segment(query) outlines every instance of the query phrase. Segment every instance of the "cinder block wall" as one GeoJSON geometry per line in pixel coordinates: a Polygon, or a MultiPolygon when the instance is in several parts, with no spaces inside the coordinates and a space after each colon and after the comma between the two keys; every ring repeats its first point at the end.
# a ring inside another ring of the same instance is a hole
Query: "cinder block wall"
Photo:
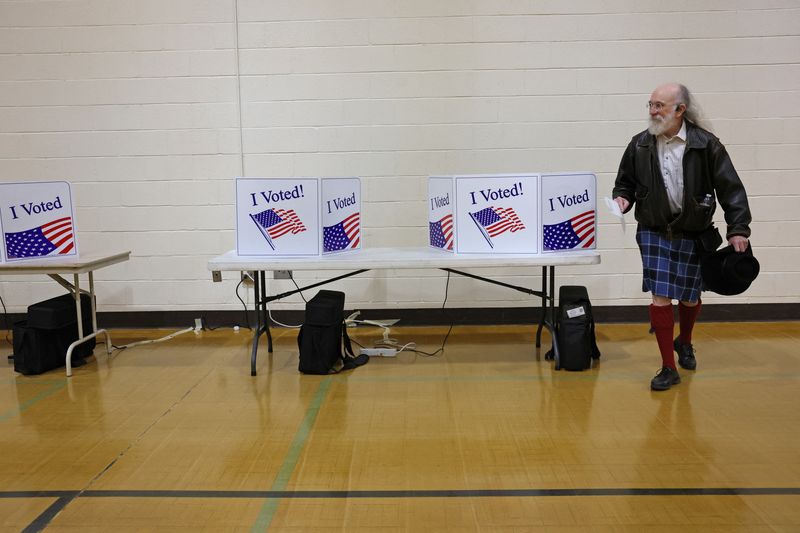
{"type": "MultiPolygon", "coordinates": [[[[427,237],[426,178],[430,174],[589,170],[597,173],[599,195],[609,194],[625,143],[646,125],[645,101],[656,84],[677,79],[690,86],[729,151],[749,192],[754,216],[753,238],[763,273],[746,294],[735,298],[705,297],[706,303],[800,302],[800,5],[797,1],[672,2],[620,0],[451,2],[363,0],[219,1],[28,0],[0,2],[0,181],[69,180],[74,186],[81,249],[132,250],[132,261],[97,273],[102,311],[239,310],[234,278],[212,284],[205,261],[234,247],[234,176],[361,176],[363,187],[364,246],[424,245],[427,237]]],[[[598,235],[602,265],[560,269],[560,283],[586,284],[596,305],[638,305],[648,302],[640,288],[639,258],[631,230],[625,235],[601,206],[598,235]]],[[[422,270],[369,273],[337,284],[348,293],[348,307],[437,307],[444,297],[443,274],[422,270]]],[[[450,281],[450,306],[492,307],[520,305],[523,296],[463,278],[450,281]]],[[[23,311],[30,302],[57,294],[61,289],[44,278],[3,278],[0,291],[11,313],[23,311]]],[[[498,268],[490,274],[513,284],[538,285],[537,273],[498,268]]],[[[301,309],[302,300],[293,297],[275,308],[301,309]]],[[[291,282],[273,281],[272,290],[287,290],[291,282]]],[[[297,273],[306,282],[318,275],[297,273]]]]}

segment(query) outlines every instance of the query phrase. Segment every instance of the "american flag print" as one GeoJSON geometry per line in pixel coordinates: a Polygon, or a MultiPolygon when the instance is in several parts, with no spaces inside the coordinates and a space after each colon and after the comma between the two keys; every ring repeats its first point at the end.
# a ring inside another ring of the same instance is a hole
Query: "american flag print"
{"type": "Polygon", "coordinates": [[[543,226],[543,246],[545,250],[559,250],[579,248],[588,248],[595,242],[595,210],[590,210],[575,216],[562,222],[555,224],[543,226]]]}
{"type": "Polygon", "coordinates": [[[447,214],[439,220],[435,222],[429,222],[429,241],[432,246],[448,250],[453,250],[453,214],[447,214]]]}
{"type": "Polygon", "coordinates": [[[271,208],[256,214],[251,214],[250,216],[266,239],[270,246],[275,250],[275,244],[271,241],[289,233],[296,234],[307,230],[294,210],[275,209],[271,208]]]}
{"type": "Polygon", "coordinates": [[[516,213],[513,208],[506,208],[488,207],[474,213],[470,213],[473,218],[485,229],[489,237],[494,237],[508,231],[515,232],[526,228],[516,213]]]}
{"type": "Polygon", "coordinates": [[[323,226],[323,252],[330,252],[357,248],[360,242],[360,213],[357,212],[350,215],[334,226],[323,226]]]}
{"type": "Polygon", "coordinates": [[[69,254],[74,248],[75,244],[71,217],[63,217],[25,231],[5,234],[5,240],[7,255],[9,259],[63,255],[69,254]]]}

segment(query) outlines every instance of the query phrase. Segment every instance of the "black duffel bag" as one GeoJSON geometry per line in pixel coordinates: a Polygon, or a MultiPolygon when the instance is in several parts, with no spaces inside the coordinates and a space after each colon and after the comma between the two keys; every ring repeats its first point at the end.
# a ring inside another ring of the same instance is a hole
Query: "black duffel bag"
{"type": "MultiPolygon", "coordinates": [[[[15,371],[25,375],[40,374],[56,368],[65,366],[66,354],[70,345],[79,338],[74,296],[70,294],[60,296],[28,306],[27,320],[14,323],[12,330],[13,358],[15,371]]],[[[96,339],[92,338],[74,347],[72,354],[72,366],[81,366],[85,357],[91,355],[96,344],[96,339]]],[[[88,294],[81,294],[81,309],[83,330],[84,336],[92,332],[91,300],[88,294]]]]}

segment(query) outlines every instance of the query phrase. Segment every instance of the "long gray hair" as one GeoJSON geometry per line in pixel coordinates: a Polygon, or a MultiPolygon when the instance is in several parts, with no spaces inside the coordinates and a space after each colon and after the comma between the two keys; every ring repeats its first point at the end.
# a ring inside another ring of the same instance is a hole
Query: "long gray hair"
{"type": "Polygon", "coordinates": [[[685,105],[685,111],[683,117],[690,122],[708,131],[713,131],[710,123],[705,118],[701,108],[695,101],[688,88],[681,84],[677,84],[678,88],[677,103],[685,105]]]}

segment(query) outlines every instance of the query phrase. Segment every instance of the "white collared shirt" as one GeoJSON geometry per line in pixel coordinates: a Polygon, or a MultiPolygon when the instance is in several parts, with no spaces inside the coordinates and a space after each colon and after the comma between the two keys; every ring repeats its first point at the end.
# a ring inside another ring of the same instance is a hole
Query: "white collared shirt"
{"type": "Polygon", "coordinates": [[[686,144],[686,124],[684,120],[679,131],[675,136],[668,139],[663,135],[657,136],[657,145],[660,168],[666,189],[670,207],[672,214],[678,214],[682,208],[684,189],[684,180],[682,162],[686,144]]]}

